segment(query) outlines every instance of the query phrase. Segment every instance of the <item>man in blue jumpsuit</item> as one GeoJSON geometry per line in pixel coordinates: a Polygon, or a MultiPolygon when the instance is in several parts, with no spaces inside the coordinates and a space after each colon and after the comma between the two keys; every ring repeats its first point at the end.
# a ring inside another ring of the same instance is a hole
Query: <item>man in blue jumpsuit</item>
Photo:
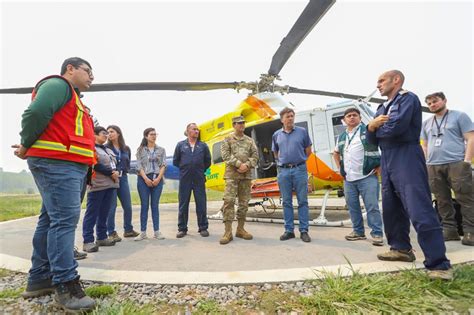
{"type": "Polygon", "coordinates": [[[207,145],[199,140],[199,130],[196,124],[191,123],[187,126],[185,134],[187,139],[179,142],[176,147],[173,158],[173,165],[179,168],[180,172],[179,179],[179,202],[178,229],[177,238],[182,238],[187,234],[188,226],[189,204],[192,191],[193,192],[196,205],[196,210],[199,232],[202,237],[209,237],[208,226],[205,184],[205,171],[211,166],[211,157],[209,149],[207,145]]]}
{"type": "Polygon", "coordinates": [[[415,260],[409,236],[411,221],[417,233],[418,242],[425,256],[424,264],[428,270],[428,274],[431,278],[452,279],[452,272],[450,262],[447,258],[441,225],[432,204],[424,155],[419,140],[422,122],[421,104],[417,96],[413,93],[403,90],[404,74],[397,70],[392,70],[384,73],[378,78],[377,86],[382,96],[387,96],[388,100],[379,106],[374,119],[369,123],[367,135],[369,142],[379,145],[382,152],[381,158],[382,180],[382,201],[385,232],[391,251],[378,255],[379,260],[398,261],[406,261],[410,262],[415,260]]]}

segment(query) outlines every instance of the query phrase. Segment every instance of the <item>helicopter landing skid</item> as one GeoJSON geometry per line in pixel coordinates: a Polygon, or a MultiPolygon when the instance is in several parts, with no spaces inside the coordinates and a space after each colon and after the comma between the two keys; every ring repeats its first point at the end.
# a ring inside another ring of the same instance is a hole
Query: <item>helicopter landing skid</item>
{"type": "MultiPolygon", "coordinates": [[[[321,208],[321,212],[319,216],[313,220],[309,222],[309,226],[317,226],[340,227],[351,227],[352,223],[350,219],[337,221],[330,221],[326,218],[325,213],[331,189],[325,191],[321,208]]],[[[267,214],[273,214],[277,207],[274,201],[271,197],[264,197],[262,201],[252,202],[254,203],[249,203],[249,207],[254,207],[255,212],[259,212],[256,207],[262,207],[263,211],[267,214]],[[268,212],[271,208],[272,212],[268,212]],[[268,201],[268,205],[266,204],[268,201]]],[[[245,221],[249,222],[272,223],[283,224],[285,223],[283,219],[273,218],[247,217],[245,221]]],[[[219,220],[223,220],[223,213],[221,208],[216,214],[212,215],[207,215],[209,219],[219,220]]],[[[363,209],[362,215],[364,220],[366,219],[367,215],[366,211],[363,209]]],[[[299,221],[295,219],[294,224],[299,226],[299,221]]]]}

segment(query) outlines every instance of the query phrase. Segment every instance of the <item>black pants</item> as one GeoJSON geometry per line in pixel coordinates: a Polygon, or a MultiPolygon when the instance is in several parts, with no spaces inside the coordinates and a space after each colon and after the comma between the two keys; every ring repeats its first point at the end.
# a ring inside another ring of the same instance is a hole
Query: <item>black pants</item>
{"type": "Polygon", "coordinates": [[[191,196],[192,191],[194,196],[196,206],[196,210],[198,225],[198,231],[207,230],[208,226],[207,212],[206,197],[205,182],[201,179],[187,178],[182,178],[179,182],[179,202],[178,225],[178,231],[188,231],[189,204],[191,196]]]}

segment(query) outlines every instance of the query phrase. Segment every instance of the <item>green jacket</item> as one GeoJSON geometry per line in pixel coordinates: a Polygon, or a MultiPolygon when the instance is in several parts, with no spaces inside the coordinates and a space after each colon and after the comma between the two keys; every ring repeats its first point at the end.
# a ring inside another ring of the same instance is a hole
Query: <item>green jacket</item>
{"type": "Polygon", "coordinates": [[[236,136],[234,132],[227,136],[221,146],[221,154],[226,166],[224,177],[224,179],[252,179],[251,169],[255,168],[259,159],[255,143],[253,139],[245,135],[241,137],[236,136]],[[242,164],[246,164],[249,169],[246,173],[242,174],[236,171],[242,164]]]}
{"type": "MultiPolygon", "coordinates": [[[[380,153],[377,145],[371,144],[368,142],[366,137],[367,129],[366,125],[363,123],[361,123],[359,135],[364,148],[363,174],[364,175],[368,175],[372,170],[380,165],[380,153]]],[[[340,157],[340,172],[343,177],[345,177],[346,173],[344,169],[344,149],[348,140],[348,135],[346,130],[338,138],[337,146],[339,151],[340,157]]]]}

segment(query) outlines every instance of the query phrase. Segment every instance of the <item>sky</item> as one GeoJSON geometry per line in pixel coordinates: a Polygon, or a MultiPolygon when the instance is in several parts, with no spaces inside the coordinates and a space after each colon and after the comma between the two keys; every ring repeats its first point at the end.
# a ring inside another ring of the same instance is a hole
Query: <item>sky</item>
{"type": "MultiPolygon", "coordinates": [[[[267,72],[273,55],[306,5],[307,1],[133,1],[72,2],[0,1],[0,88],[33,86],[46,75],[57,74],[64,59],[75,55],[88,60],[92,66],[96,83],[129,82],[201,81],[214,82],[254,81],[267,72]]],[[[464,111],[474,119],[473,74],[473,1],[337,1],[297,49],[280,73],[282,80],[279,84],[304,88],[367,95],[375,89],[378,75],[387,70],[396,69],[403,71],[406,77],[405,88],[416,93],[422,101],[427,94],[442,90],[447,96],[449,108],[464,111]]],[[[126,142],[135,151],[146,127],[155,127],[158,133],[157,143],[165,148],[168,155],[172,155],[176,143],[184,138],[183,131],[189,122],[201,123],[231,111],[248,95],[246,91],[221,90],[201,92],[166,92],[162,91],[85,93],[83,100],[102,125],[116,124],[122,128],[126,142]]],[[[29,103],[30,95],[0,95],[0,166],[5,171],[17,172],[27,168],[26,162],[14,157],[10,145],[20,142],[21,115],[29,103]]],[[[341,99],[292,94],[283,96],[299,109],[322,107],[341,99]]]]}

